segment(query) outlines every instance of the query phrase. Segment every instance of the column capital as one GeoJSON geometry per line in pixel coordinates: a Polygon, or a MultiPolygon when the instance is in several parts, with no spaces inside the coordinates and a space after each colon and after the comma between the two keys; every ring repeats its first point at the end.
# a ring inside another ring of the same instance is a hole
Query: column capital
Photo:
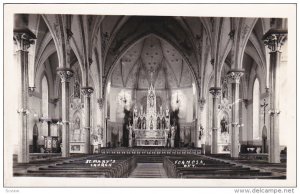
{"type": "Polygon", "coordinates": [[[70,82],[70,80],[74,73],[72,69],[68,68],[57,68],[57,73],[60,77],[61,78],[61,82],[70,82]]]}
{"type": "Polygon", "coordinates": [[[81,90],[82,94],[87,97],[90,97],[94,90],[92,87],[82,87],[81,90]]]}
{"type": "Polygon", "coordinates": [[[271,29],[263,35],[264,44],[272,51],[270,52],[280,52],[281,47],[286,39],[287,39],[287,32],[289,32],[285,29],[271,29]]]}
{"type": "Polygon", "coordinates": [[[240,83],[240,79],[244,74],[244,70],[240,69],[234,69],[230,70],[227,74],[227,77],[230,83],[234,83],[238,84],[240,83]]]}
{"type": "Polygon", "coordinates": [[[213,96],[213,98],[218,98],[220,96],[221,92],[221,88],[219,87],[211,87],[209,90],[209,91],[213,96]]]}
{"type": "Polygon", "coordinates": [[[15,28],[14,31],[14,40],[16,41],[17,45],[17,50],[20,51],[27,51],[31,44],[34,44],[34,41],[36,38],[35,34],[32,32],[27,28],[15,28]]]}

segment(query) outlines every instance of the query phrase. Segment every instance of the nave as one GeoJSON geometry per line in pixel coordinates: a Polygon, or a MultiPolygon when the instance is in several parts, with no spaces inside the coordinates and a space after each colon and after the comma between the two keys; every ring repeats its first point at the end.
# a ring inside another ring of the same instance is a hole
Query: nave
{"type": "Polygon", "coordinates": [[[102,154],[74,156],[67,158],[46,158],[32,161],[26,164],[21,164],[14,162],[14,176],[41,177],[76,177],[99,178],[182,178],[191,179],[195,178],[200,179],[286,179],[286,162],[272,164],[261,160],[254,160],[234,159],[226,154],[205,155],[195,154],[178,154],[158,155],[153,152],[148,153],[139,155],[140,154],[102,154]]]}
{"type": "MultiPolygon", "coordinates": [[[[294,162],[293,145],[294,141],[288,138],[295,132],[295,114],[292,109],[295,101],[285,98],[294,96],[288,71],[294,64],[288,60],[287,43],[288,35],[287,18],[186,17],[160,16],[135,16],[36,14],[16,14],[14,18],[14,55],[16,71],[19,75],[7,80],[7,83],[18,83],[13,92],[4,97],[16,103],[5,103],[8,114],[5,131],[16,136],[4,138],[10,143],[5,146],[5,150],[10,150],[13,161],[7,159],[8,175],[13,175],[11,183],[23,177],[53,177],[84,178],[90,178],[98,184],[98,178],[144,178],[195,179],[283,179],[282,182],[289,182],[291,173],[287,174],[287,154],[290,162],[294,162]],[[24,56],[25,60],[19,60],[24,56]]],[[[100,179],[99,186],[107,180],[100,179]]],[[[117,186],[124,183],[118,180],[117,186]]]]}

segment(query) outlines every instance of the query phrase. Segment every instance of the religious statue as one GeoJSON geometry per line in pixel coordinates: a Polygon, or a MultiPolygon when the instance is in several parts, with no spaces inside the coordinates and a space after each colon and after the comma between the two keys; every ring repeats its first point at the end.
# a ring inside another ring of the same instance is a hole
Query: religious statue
{"type": "Polygon", "coordinates": [[[165,118],[163,116],[162,121],[162,129],[165,129],[165,123],[166,125],[165,121],[165,118]]]}
{"type": "Polygon", "coordinates": [[[204,133],[204,129],[202,125],[200,125],[199,138],[200,141],[204,133]]]}
{"type": "Polygon", "coordinates": [[[173,139],[175,135],[175,127],[173,125],[171,128],[171,135],[173,139]]]}
{"type": "Polygon", "coordinates": [[[129,130],[129,134],[133,133],[132,132],[132,127],[133,126],[129,125],[128,130],[129,130]]]}
{"type": "Polygon", "coordinates": [[[137,117],[137,108],[135,106],[134,111],[134,117],[137,117]]]}
{"type": "Polygon", "coordinates": [[[150,127],[151,131],[153,128],[153,122],[151,118],[150,127]]]}
{"type": "Polygon", "coordinates": [[[160,117],[157,117],[157,129],[160,129],[160,117]]]}
{"type": "Polygon", "coordinates": [[[166,116],[168,119],[169,115],[169,110],[167,106],[166,112],[166,116]]]}
{"type": "Polygon", "coordinates": [[[74,89],[74,98],[80,98],[80,87],[78,82],[75,82],[74,89]]]}
{"type": "Polygon", "coordinates": [[[154,105],[154,96],[152,92],[149,99],[150,103],[150,107],[153,107],[154,105]]]}
{"type": "Polygon", "coordinates": [[[175,135],[176,131],[175,133],[175,126],[172,126],[170,131],[171,133],[171,147],[174,147],[175,135]]]}
{"type": "Polygon", "coordinates": [[[220,122],[221,128],[221,133],[229,132],[228,131],[228,124],[225,118],[225,115],[220,122]]]}
{"type": "Polygon", "coordinates": [[[137,128],[140,129],[141,129],[141,121],[140,116],[137,121],[137,128]]]}
{"type": "Polygon", "coordinates": [[[146,119],[147,118],[143,117],[142,125],[143,129],[146,129],[146,119]]]}
{"type": "Polygon", "coordinates": [[[135,145],[135,133],[136,132],[132,131],[132,147],[136,146],[135,145]]]}
{"type": "Polygon", "coordinates": [[[222,93],[222,99],[227,98],[228,98],[228,90],[227,86],[223,86],[222,93]]]}
{"type": "Polygon", "coordinates": [[[78,116],[75,120],[74,127],[74,129],[80,129],[80,119],[78,116]]]}
{"type": "Polygon", "coordinates": [[[167,135],[167,138],[166,147],[170,148],[171,146],[171,139],[172,135],[170,130],[167,135]]]}

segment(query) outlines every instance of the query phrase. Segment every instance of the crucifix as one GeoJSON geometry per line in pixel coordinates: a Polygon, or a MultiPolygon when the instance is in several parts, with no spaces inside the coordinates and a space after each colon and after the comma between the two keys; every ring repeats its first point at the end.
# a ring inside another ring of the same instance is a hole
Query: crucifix
{"type": "Polygon", "coordinates": [[[264,99],[264,103],[260,105],[260,106],[264,108],[263,112],[264,110],[264,126],[265,124],[265,119],[266,107],[269,105],[265,102],[267,101],[264,99]]]}

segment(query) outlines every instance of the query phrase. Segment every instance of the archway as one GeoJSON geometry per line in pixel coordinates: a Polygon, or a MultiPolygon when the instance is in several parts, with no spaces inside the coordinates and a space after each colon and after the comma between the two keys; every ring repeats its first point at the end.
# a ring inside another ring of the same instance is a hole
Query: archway
{"type": "MultiPolygon", "coordinates": [[[[158,113],[162,113],[168,109],[171,111],[170,117],[173,117],[178,121],[174,122],[169,118],[170,125],[176,124],[177,128],[175,133],[177,137],[175,141],[180,141],[183,137],[179,137],[180,131],[179,119],[184,126],[190,126],[191,132],[196,130],[194,123],[195,117],[193,106],[196,99],[195,90],[195,80],[190,67],[181,52],[179,51],[168,42],[157,35],[152,34],[142,38],[129,47],[120,57],[109,75],[107,80],[109,88],[105,90],[110,92],[106,94],[106,103],[109,108],[106,114],[110,116],[110,128],[117,123],[130,123],[124,120],[125,115],[132,115],[133,108],[135,107],[140,111],[146,111],[147,103],[147,97],[149,88],[153,85],[156,95],[156,104],[155,108],[158,113]]],[[[127,145],[126,142],[129,138],[123,136],[123,145],[127,145]]],[[[123,126],[123,135],[128,135],[126,127],[123,126]]],[[[153,125],[157,126],[156,120],[153,125]]],[[[179,146],[179,142],[174,143],[179,146]]],[[[152,141],[148,141],[150,145],[152,141]]],[[[193,142],[189,142],[191,146],[193,142]]]]}

